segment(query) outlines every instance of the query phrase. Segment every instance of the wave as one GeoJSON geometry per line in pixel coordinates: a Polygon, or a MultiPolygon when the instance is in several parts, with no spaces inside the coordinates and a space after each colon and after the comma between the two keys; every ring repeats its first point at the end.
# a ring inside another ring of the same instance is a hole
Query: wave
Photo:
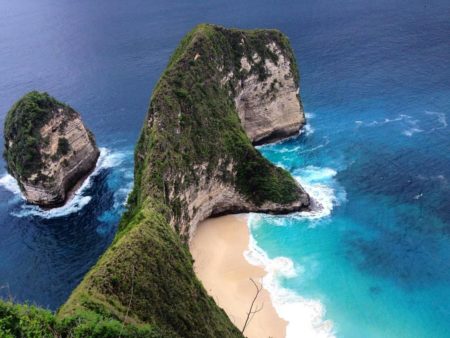
{"type": "Polygon", "coordinates": [[[335,205],[340,205],[346,201],[346,191],[336,182],[335,178],[337,171],[331,168],[326,167],[306,166],[308,167],[298,169],[293,172],[294,177],[311,197],[311,210],[301,212],[291,215],[293,217],[306,218],[312,220],[323,218],[330,215],[335,205]]]}
{"type": "Polygon", "coordinates": [[[256,229],[261,224],[260,219],[270,217],[271,223],[277,226],[284,226],[286,218],[303,220],[308,219],[310,227],[314,227],[317,221],[330,215],[334,206],[346,202],[346,192],[335,179],[338,171],[327,167],[311,166],[294,170],[293,175],[310,195],[312,207],[311,211],[295,213],[285,216],[279,216],[251,214],[248,220],[250,237],[248,250],[243,254],[252,265],[262,266],[267,273],[262,280],[263,286],[269,291],[272,302],[279,316],[288,322],[286,337],[330,338],[335,336],[333,321],[325,319],[326,313],[325,306],[318,300],[305,298],[293,291],[283,287],[280,281],[287,278],[292,278],[306,271],[301,267],[295,266],[292,260],[286,257],[278,257],[271,259],[258,245],[252,234],[252,229],[256,229]]]}
{"type": "Polygon", "coordinates": [[[0,186],[1,186],[5,189],[17,195],[21,195],[21,192],[19,186],[16,181],[15,178],[8,174],[5,174],[4,176],[0,178],[0,186]]]}
{"type": "MultiPolygon", "coordinates": [[[[335,205],[340,205],[347,200],[346,192],[337,182],[334,178],[338,172],[332,168],[324,167],[319,167],[311,165],[303,168],[296,169],[291,172],[293,176],[310,196],[310,210],[291,214],[287,217],[294,217],[304,219],[315,220],[323,218],[330,215],[335,205]]],[[[277,166],[289,171],[283,164],[277,162],[277,166]]],[[[280,215],[276,216],[272,216],[282,219],[284,217],[280,215]]],[[[315,225],[315,223],[311,223],[311,227],[315,225]]]]}
{"type": "Polygon", "coordinates": [[[314,133],[315,130],[314,129],[311,125],[312,124],[305,124],[303,128],[300,130],[300,134],[304,133],[307,137],[308,136],[314,133]]]}
{"type": "Polygon", "coordinates": [[[85,194],[92,184],[92,178],[98,175],[101,171],[118,166],[125,160],[125,158],[130,156],[131,152],[113,152],[106,148],[102,147],[100,150],[100,155],[95,169],[82,184],[78,190],[73,195],[70,199],[64,206],[47,210],[43,209],[36,205],[26,204],[16,181],[11,175],[7,174],[0,178],[0,186],[12,192],[17,196],[20,196],[23,202],[20,206],[20,210],[11,212],[12,216],[21,217],[36,216],[47,219],[65,216],[79,211],[89,204],[93,196],[86,196],[85,194]]]}
{"type": "Polygon", "coordinates": [[[312,119],[315,118],[316,115],[313,113],[309,112],[305,112],[305,117],[308,121],[308,119],[312,119]]]}
{"type": "MultiPolygon", "coordinates": [[[[263,267],[267,274],[261,280],[263,287],[268,290],[273,304],[279,316],[288,322],[286,333],[286,337],[325,338],[335,337],[332,321],[325,319],[326,312],[325,308],[321,302],[317,300],[304,298],[292,291],[281,286],[279,282],[280,278],[291,278],[296,276],[299,271],[288,257],[277,257],[271,260],[264,251],[257,244],[250,231],[249,249],[244,252],[245,259],[251,264],[263,267]]],[[[248,225],[250,229],[256,224],[258,215],[253,214],[249,216],[248,225]]]]}

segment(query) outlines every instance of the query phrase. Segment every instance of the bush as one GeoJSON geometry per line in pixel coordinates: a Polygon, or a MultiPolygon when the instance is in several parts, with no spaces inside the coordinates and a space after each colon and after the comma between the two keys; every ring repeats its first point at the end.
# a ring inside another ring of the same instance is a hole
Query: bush
{"type": "MultiPolygon", "coordinates": [[[[49,141],[41,138],[40,130],[48,121],[52,116],[53,112],[63,108],[65,114],[72,115],[76,114],[71,108],[53,98],[46,93],[40,93],[35,90],[23,96],[19,101],[17,101],[7,114],[4,125],[4,131],[5,145],[4,156],[7,163],[8,171],[14,176],[19,179],[27,179],[39,170],[42,164],[42,156],[40,152],[41,145],[49,141]]],[[[61,141],[61,152],[68,151],[64,141],[61,141]]],[[[58,145],[58,152],[60,147],[58,145]]]]}
{"type": "Polygon", "coordinates": [[[14,338],[18,337],[29,338],[63,337],[80,338],[113,338],[117,337],[130,338],[151,338],[162,337],[158,330],[150,325],[143,325],[125,324],[115,319],[105,317],[93,312],[78,312],[74,315],[61,320],[49,311],[30,305],[23,305],[0,301],[0,337],[5,338],[14,338]]]}
{"type": "Polygon", "coordinates": [[[65,138],[59,138],[58,143],[57,154],[60,155],[65,155],[69,152],[70,148],[70,145],[67,139],[65,138]]]}

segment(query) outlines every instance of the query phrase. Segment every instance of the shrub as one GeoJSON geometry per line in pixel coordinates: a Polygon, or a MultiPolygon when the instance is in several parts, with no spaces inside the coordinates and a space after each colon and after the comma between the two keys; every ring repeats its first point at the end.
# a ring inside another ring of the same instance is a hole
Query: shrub
{"type": "Polygon", "coordinates": [[[70,145],[67,139],[63,137],[64,138],[59,138],[58,143],[57,154],[60,155],[65,155],[69,152],[70,148],[70,145]]]}

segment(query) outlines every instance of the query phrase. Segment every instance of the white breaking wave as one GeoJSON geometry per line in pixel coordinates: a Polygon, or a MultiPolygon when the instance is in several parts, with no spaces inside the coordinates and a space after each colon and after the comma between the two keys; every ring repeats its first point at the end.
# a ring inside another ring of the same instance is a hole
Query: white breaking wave
{"type": "Polygon", "coordinates": [[[315,114],[310,112],[305,112],[305,117],[308,121],[308,119],[312,119],[315,118],[315,114]]]}
{"type": "Polygon", "coordinates": [[[313,166],[308,166],[294,172],[294,177],[301,185],[311,197],[311,210],[291,215],[293,217],[307,218],[313,220],[323,218],[330,215],[334,206],[342,203],[346,201],[346,192],[337,183],[334,178],[337,173],[333,168],[324,168],[313,166]]]}
{"type": "MultiPolygon", "coordinates": [[[[101,147],[100,150],[100,155],[95,169],[83,183],[64,206],[47,210],[45,210],[36,205],[22,204],[19,211],[12,212],[12,215],[18,217],[37,216],[48,219],[65,216],[79,211],[84,207],[89,204],[92,198],[91,196],[85,196],[84,194],[87,189],[91,187],[93,177],[97,175],[103,170],[117,166],[121,164],[129,154],[125,152],[111,152],[109,149],[101,147]]],[[[0,186],[1,186],[24,199],[21,193],[18,185],[15,179],[11,175],[7,174],[0,178],[0,186]]]]}
{"type": "Polygon", "coordinates": [[[114,198],[113,209],[116,210],[120,208],[125,207],[127,203],[128,197],[133,188],[133,180],[132,180],[125,186],[117,190],[114,194],[114,198]]]}
{"type": "MultiPolygon", "coordinates": [[[[272,302],[279,316],[288,322],[286,333],[286,337],[291,338],[303,337],[306,338],[330,338],[335,337],[333,329],[333,323],[329,320],[324,320],[326,312],[325,308],[320,301],[304,298],[292,291],[282,287],[279,282],[279,278],[290,278],[295,277],[298,273],[302,273],[301,269],[296,269],[292,261],[286,257],[277,257],[271,260],[264,251],[258,246],[256,241],[252,236],[250,231],[249,249],[243,253],[249,263],[255,265],[263,267],[267,273],[261,281],[263,286],[269,291],[272,302]]],[[[258,215],[252,214],[248,220],[248,224],[251,229],[257,222],[258,215]]]]}
{"type": "Polygon", "coordinates": [[[279,316],[288,322],[286,334],[288,338],[300,337],[311,338],[334,338],[335,334],[332,321],[325,319],[326,313],[325,306],[318,300],[305,298],[292,291],[281,286],[280,278],[293,278],[298,274],[305,273],[304,268],[295,266],[292,260],[286,257],[278,257],[271,259],[266,254],[259,246],[251,234],[251,229],[255,229],[259,226],[261,218],[271,217],[271,222],[276,226],[284,226],[285,217],[311,220],[310,227],[314,227],[315,221],[330,215],[334,206],[346,201],[346,195],[345,190],[341,188],[335,180],[336,170],[325,167],[308,166],[294,171],[294,176],[309,194],[311,198],[312,207],[311,211],[295,213],[288,216],[274,216],[255,214],[251,214],[248,221],[250,235],[249,248],[244,254],[245,258],[252,264],[262,266],[267,273],[262,280],[263,286],[269,291],[272,302],[279,316]]]}
{"type": "Polygon", "coordinates": [[[21,192],[16,180],[15,179],[15,178],[8,174],[5,174],[4,176],[0,178],[0,186],[1,186],[7,190],[15,194],[21,194],[21,192]]]}
{"type": "Polygon", "coordinates": [[[308,136],[314,133],[314,129],[310,124],[306,124],[300,131],[300,134],[305,133],[306,136],[308,136]]]}

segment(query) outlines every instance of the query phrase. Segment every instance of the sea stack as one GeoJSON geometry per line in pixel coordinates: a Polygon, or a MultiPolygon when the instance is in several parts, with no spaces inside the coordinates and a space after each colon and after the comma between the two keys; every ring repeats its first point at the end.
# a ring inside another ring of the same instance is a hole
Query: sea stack
{"type": "Polygon", "coordinates": [[[58,101],[46,93],[34,91],[22,97],[9,111],[6,118],[4,128],[5,147],[4,154],[8,171],[16,179],[25,198],[30,203],[49,208],[63,205],[68,198],[71,191],[81,184],[88,175],[95,167],[99,154],[92,132],[84,126],[79,114],[69,106],[58,101]]]}

